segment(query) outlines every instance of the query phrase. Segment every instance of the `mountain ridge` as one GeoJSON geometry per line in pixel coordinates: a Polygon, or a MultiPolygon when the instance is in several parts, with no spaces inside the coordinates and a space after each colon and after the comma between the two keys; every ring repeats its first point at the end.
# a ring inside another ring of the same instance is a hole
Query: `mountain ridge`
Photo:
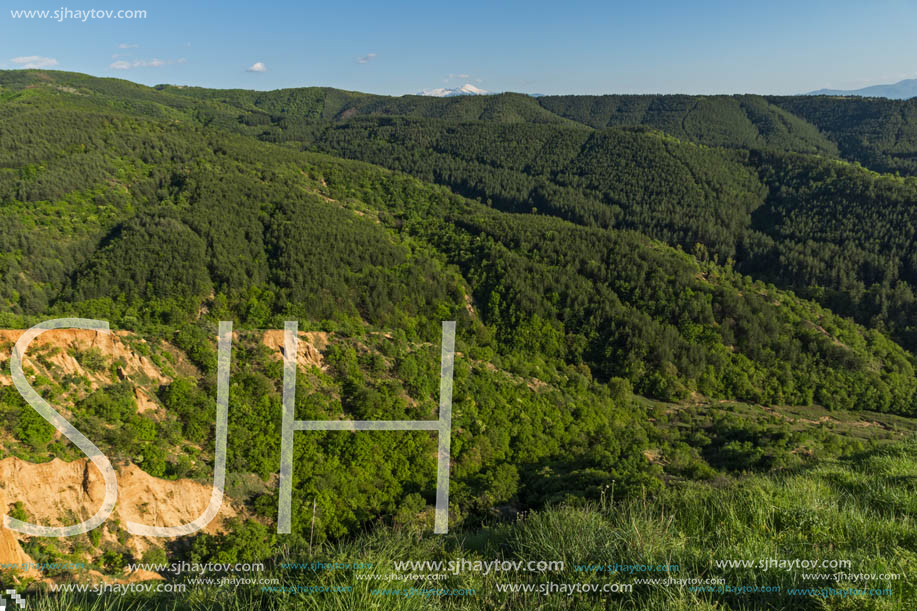
{"type": "Polygon", "coordinates": [[[821,95],[836,96],[882,97],[892,99],[909,99],[917,96],[917,79],[905,79],[892,84],[879,84],[851,90],[821,89],[809,92],[803,95],[817,96],[821,95]]]}

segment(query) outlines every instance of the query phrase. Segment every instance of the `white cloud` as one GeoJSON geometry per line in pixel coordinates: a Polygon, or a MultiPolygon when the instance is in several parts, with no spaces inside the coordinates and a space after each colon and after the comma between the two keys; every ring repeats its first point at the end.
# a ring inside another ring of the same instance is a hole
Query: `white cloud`
{"type": "Polygon", "coordinates": [[[122,43],[118,45],[120,49],[126,49],[139,48],[139,46],[141,45],[137,44],[122,43]]]}
{"type": "Polygon", "coordinates": [[[39,69],[52,67],[59,64],[57,59],[39,56],[24,56],[10,59],[10,62],[20,68],[27,69],[39,69]]]}
{"type": "Polygon", "coordinates": [[[365,56],[361,57],[357,59],[357,62],[361,64],[366,64],[373,60],[377,55],[376,53],[370,53],[365,56]]]}
{"type": "Polygon", "coordinates": [[[150,60],[132,60],[134,61],[119,60],[114,62],[109,65],[109,69],[120,70],[124,70],[142,67],[160,67],[171,64],[178,63],[185,63],[185,58],[174,60],[165,61],[157,58],[150,60]]]}
{"type": "Polygon", "coordinates": [[[188,60],[184,57],[180,57],[176,62],[176,63],[181,64],[185,64],[187,61],[188,60]]]}
{"type": "Polygon", "coordinates": [[[464,80],[471,79],[471,75],[467,74],[449,74],[448,77],[450,79],[460,79],[464,80]]]}
{"type": "Polygon", "coordinates": [[[255,72],[262,73],[267,71],[267,67],[264,63],[259,61],[251,65],[246,71],[251,72],[255,72]]]}

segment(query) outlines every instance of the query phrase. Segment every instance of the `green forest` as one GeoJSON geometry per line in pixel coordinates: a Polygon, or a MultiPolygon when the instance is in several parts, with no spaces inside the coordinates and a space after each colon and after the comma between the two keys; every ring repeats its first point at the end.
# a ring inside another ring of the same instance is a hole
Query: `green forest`
{"type": "MultiPolygon", "coordinates": [[[[875,569],[913,575],[917,565],[914,447],[917,408],[917,102],[823,97],[701,96],[531,96],[512,94],[448,98],[390,97],[322,88],[252,91],[140,85],[63,71],[0,71],[0,329],[23,329],[52,317],[96,318],[145,341],[137,349],[170,373],[168,384],[125,378],[122,364],[92,351],[72,355],[103,384],[75,376],[52,378],[49,352],[30,382],[106,452],[159,478],[209,481],[213,470],[218,321],[235,325],[230,395],[227,493],[245,507],[247,517],[225,536],[201,534],[156,552],[173,558],[299,561],[314,544],[328,559],[365,546],[382,565],[404,552],[425,559],[543,549],[553,537],[572,537],[570,563],[609,557],[611,548],[564,531],[564,520],[617,538],[639,520],[652,536],[704,540],[720,520],[751,556],[804,556],[842,538],[845,557],[866,559],[872,527],[875,569]],[[440,322],[457,321],[449,528],[463,534],[435,543],[429,535],[436,492],[436,437],[426,432],[296,433],[292,536],[275,536],[283,365],[258,336],[289,321],[327,338],[320,367],[299,365],[295,410],[301,420],[424,420],[438,417],[440,322]],[[138,412],[136,385],[147,386],[164,417],[138,412]],[[748,495],[778,499],[767,513],[746,514],[748,495]],[[826,506],[851,530],[845,534],[819,520],[826,506]],[[775,543],[759,534],[763,528],[787,533],[775,543]],[[723,506],[705,510],[698,497],[723,506]]],[[[0,454],[37,462],[81,458],[11,387],[0,385],[0,454]]],[[[63,549],[34,538],[25,549],[37,560],[88,558],[103,572],[116,572],[133,559],[125,546],[87,539],[63,549]]],[[[644,608],[715,608],[713,595],[684,591],[676,602],[639,589],[644,608]]],[[[683,564],[703,573],[729,550],[708,543],[711,556],[686,546],[683,564]]],[[[895,585],[895,595],[868,608],[908,608],[917,598],[913,580],[895,585]]],[[[496,597],[480,608],[534,609],[531,598],[496,597]]],[[[817,597],[802,597],[797,608],[817,608],[817,597]]],[[[649,545],[625,553],[658,558],[649,545]]],[[[248,605],[269,605],[252,588],[248,605]]]]}

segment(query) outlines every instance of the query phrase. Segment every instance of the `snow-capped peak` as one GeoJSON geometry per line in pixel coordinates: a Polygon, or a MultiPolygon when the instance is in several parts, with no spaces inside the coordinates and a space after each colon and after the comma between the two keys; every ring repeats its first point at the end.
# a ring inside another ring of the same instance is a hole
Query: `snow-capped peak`
{"type": "Polygon", "coordinates": [[[453,88],[437,88],[420,92],[419,95],[437,97],[450,97],[466,95],[485,95],[490,93],[469,83],[467,83],[459,87],[453,88]]]}

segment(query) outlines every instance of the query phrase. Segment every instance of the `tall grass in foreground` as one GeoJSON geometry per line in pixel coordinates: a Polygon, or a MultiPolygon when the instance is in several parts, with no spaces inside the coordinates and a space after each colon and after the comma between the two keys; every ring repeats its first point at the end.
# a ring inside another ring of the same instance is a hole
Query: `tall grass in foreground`
{"type": "Polygon", "coordinates": [[[561,506],[527,514],[514,522],[446,536],[380,529],[352,540],[323,546],[310,555],[307,548],[288,549],[275,556],[269,575],[288,585],[352,586],[353,592],[316,594],[263,592],[259,586],[201,588],[182,595],[34,595],[29,601],[29,609],[42,611],[76,609],[107,611],[137,609],[333,609],[501,609],[526,611],[540,609],[692,609],[867,609],[908,610],[917,608],[917,440],[788,474],[748,476],[716,485],[689,483],[671,485],[661,496],[602,502],[575,507],[561,506]],[[443,580],[421,579],[399,583],[357,580],[353,571],[281,570],[280,562],[373,562],[374,569],[363,573],[391,574],[394,561],[463,559],[563,560],[566,569],[554,573],[496,572],[486,575],[466,571],[443,580]],[[497,583],[632,583],[636,578],[723,578],[728,586],[780,586],[780,593],[728,594],[691,592],[687,586],[635,584],[632,593],[574,595],[498,592],[497,583]],[[800,569],[716,568],[716,560],[760,560],[766,559],[851,560],[850,569],[800,569]],[[620,574],[575,571],[574,564],[679,565],[679,572],[620,574]],[[819,597],[789,595],[792,588],[823,588],[892,588],[892,596],[819,597]],[[403,597],[373,595],[373,589],[394,588],[474,588],[474,596],[403,597]],[[899,580],[852,583],[825,579],[803,580],[802,573],[835,573],[898,573],[899,580]]]}

